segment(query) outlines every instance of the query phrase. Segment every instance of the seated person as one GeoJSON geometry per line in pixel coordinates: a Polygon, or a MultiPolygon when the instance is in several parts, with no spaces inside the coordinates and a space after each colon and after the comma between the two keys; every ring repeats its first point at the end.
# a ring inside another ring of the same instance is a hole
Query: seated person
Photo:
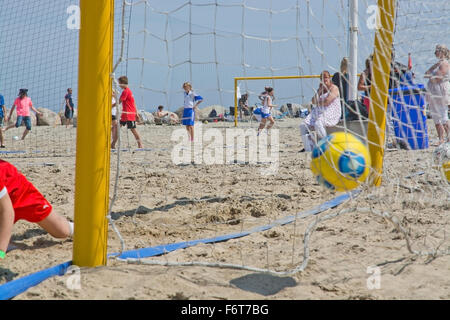
{"type": "Polygon", "coordinates": [[[300,152],[312,151],[316,143],[311,135],[311,131],[315,129],[318,140],[326,137],[327,133],[325,127],[330,126],[334,126],[339,122],[341,115],[341,105],[339,92],[339,88],[332,83],[330,73],[327,71],[323,71],[320,76],[321,82],[317,92],[312,99],[312,104],[317,106],[313,107],[310,114],[305,119],[300,126],[301,135],[304,147],[300,152]]]}
{"type": "Polygon", "coordinates": [[[247,92],[246,94],[243,94],[239,100],[238,108],[239,112],[239,115],[240,119],[243,119],[243,113],[244,111],[244,115],[249,115],[248,97],[248,96],[247,92]]]}
{"type": "Polygon", "coordinates": [[[163,111],[163,107],[164,108],[161,104],[159,107],[158,105],[158,110],[155,114],[155,123],[159,124],[164,123],[169,124],[173,124],[178,123],[178,119],[176,118],[174,114],[170,114],[169,112],[163,111]]]}

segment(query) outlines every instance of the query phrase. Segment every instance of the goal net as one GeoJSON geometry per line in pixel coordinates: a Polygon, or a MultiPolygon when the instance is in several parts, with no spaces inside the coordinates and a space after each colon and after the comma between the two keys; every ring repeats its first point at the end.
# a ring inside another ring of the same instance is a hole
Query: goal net
{"type": "MultiPolygon", "coordinates": [[[[183,82],[190,81],[196,93],[204,98],[197,115],[195,144],[188,142],[186,129],[160,127],[152,131],[147,143],[149,151],[122,155],[122,163],[134,163],[136,168],[118,166],[119,174],[116,203],[111,216],[121,234],[113,235],[111,243],[124,249],[145,247],[150,243],[157,251],[137,249],[119,258],[132,262],[167,265],[216,266],[289,274],[304,270],[309,261],[311,246],[317,248],[326,245],[315,237],[311,245],[311,234],[323,221],[351,212],[366,213],[365,221],[372,221],[368,230],[359,224],[356,215],[348,220],[361,233],[373,235],[391,225],[411,255],[435,256],[448,253],[448,219],[444,213],[448,208],[449,188],[438,164],[433,161],[433,145],[437,140],[434,125],[428,117],[425,70],[436,61],[433,54],[436,43],[444,43],[449,32],[448,5],[443,1],[399,1],[392,10],[377,7],[376,1],[360,1],[354,25],[349,1],[183,1],[161,2],[139,1],[128,4],[132,10],[127,63],[138,104],[155,109],[159,104],[183,117],[183,82]],[[352,56],[354,80],[344,80],[345,87],[353,87],[354,99],[348,91],[339,111],[343,114],[335,124],[325,126],[326,134],[336,133],[337,141],[315,137],[312,153],[297,153],[303,147],[300,126],[314,110],[312,99],[319,90],[321,72],[327,70],[331,77],[339,72],[342,58],[352,56]],[[266,87],[274,88],[273,128],[257,136],[258,121],[252,112],[262,104],[259,97],[266,87]],[[373,54],[370,65],[372,91],[357,88],[360,76],[366,68],[366,60],[373,54]],[[239,126],[234,128],[234,109],[243,94],[248,94],[249,113],[238,111],[239,126]],[[432,231],[422,226],[423,217],[437,211],[432,231]],[[387,40],[389,20],[392,24],[393,40],[387,40]],[[342,191],[349,198],[341,203],[342,198],[334,198],[342,191]],[[328,212],[317,217],[314,212],[323,208],[328,212]],[[357,44],[352,37],[352,30],[357,32],[357,44]],[[163,254],[163,259],[144,259],[163,254]],[[418,41],[420,46],[411,48],[410,43],[418,41]],[[382,185],[373,189],[374,179],[382,185]],[[147,239],[137,238],[136,234],[146,235],[147,239]],[[130,210],[120,210],[125,203],[130,210]],[[261,161],[259,155],[270,155],[261,161]],[[341,204],[334,209],[334,200],[341,204]]],[[[335,229],[340,223],[330,222],[335,229]]]]}
{"type": "MultiPolygon", "coordinates": [[[[28,95],[31,99],[34,107],[41,112],[41,117],[30,109],[31,130],[23,141],[22,137],[25,126],[9,129],[4,134],[5,148],[0,150],[3,158],[60,156],[73,157],[76,151],[75,145],[78,104],[78,64],[79,50],[80,4],[79,0],[45,1],[20,1],[6,1],[2,3],[0,40],[5,49],[0,54],[0,63],[2,70],[0,77],[0,93],[3,97],[8,116],[21,88],[28,89],[28,95]],[[72,101],[74,105],[74,114],[70,122],[66,122],[66,96],[70,87],[72,91],[72,101]]],[[[129,21],[130,8],[121,1],[116,1],[114,49],[115,61],[121,54],[122,27],[128,25],[129,21]]],[[[8,122],[3,122],[4,127],[16,122],[17,113],[15,110],[8,122]]],[[[127,64],[123,62],[117,71],[125,73],[127,64]]]]}
{"type": "MultiPolygon", "coordinates": [[[[310,277],[319,279],[326,271],[345,280],[346,267],[364,268],[364,280],[366,267],[383,264],[384,260],[432,259],[449,252],[449,183],[443,175],[444,152],[435,152],[439,138],[430,111],[426,72],[438,60],[434,54],[436,44],[449,46],[450,24],[450,3],[446,0],[397,0],[392,11],[387,9],[392,1],[384,1],[386,7],[378,8],[375,0],[358,1],[358,11],[351,10],[351,1],[251,0],[115,0],[113,82],[117,100],[122,91],[118,84],[119,76],[127,75],[139,115],[136,128],[144,146],[139,149],[133,133],[125,126],[119,128],[119,140],[111,157],[111,185],[108,247],[109,257],[123,267],[123,262],[164,265],[225,267],[290,276],[311,266],[310,277]],[[348,72],[354,77],[342,80],[340,89],[348,88],[335,110],[322,128],[307,120],[325,110],[324,70],[332,77],[339,72],[343,57],[349,58],[348,72]],[[188,131],[180,123],[188,117],[184,114],[185,93],[181,85],[190,81],[195,94],[204,98],[196,111],[193,142],[188,140],[188,131]],[[259,97],[267,87],[273,88],[272,128],[258,131],[260,123],[254,112],[263,103],[259,97]],[[236,128],[233,111],[242,94],[248,94],[249,113],[239,117],[236,128]],[[373,60],[369,60],[371,81],[357,84],[366,67],[365,62],[373,54],[373,60]],[[306,141],[311,141],[311,151],[300,152],[306,141]],[[388,41],[390,21],[394,32],[392,41],[388,41]],[[156,112],[160,105],[164,111],[159,116],[156,112]],[[327,263],[328,269],[323,269],[320,262],[327,263]]],[[[79,0],[16,0],[3,2],[0,14],[0,42],[4,48],[0,52],[0,93],[4,98],[8,114],[20,88],[27,88],[34,105],[43,115],[37,118],[32,111],[32,130],[21,140],[25,127],[11,128],[3,133],[6,148],[0,149],[0,155],[38,180],[36,167],[51,165],[43,184],[59,209],[70,211],[66,194],[74,191],[72,173],[75,167],[78,62],[79,0]],[[72,88],[75,116],[66,128],[64,114],[68,87],[72,88]]],[[[5,126],[15,123],[14,117],[5,126]]]]}

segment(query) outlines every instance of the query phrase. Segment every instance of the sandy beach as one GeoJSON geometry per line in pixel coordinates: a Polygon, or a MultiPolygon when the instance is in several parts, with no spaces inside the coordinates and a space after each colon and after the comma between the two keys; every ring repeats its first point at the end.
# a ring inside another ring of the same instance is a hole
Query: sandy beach
{"type": "MultiPolygon", "coordinates": [[[[236,239],[213,244],[202,244],[150,259],[171,262],[195,262],[226,263],[276,271],[289,271],[301,265],[304,259],[304,236],[308,226],[319,218],[336,213],[336,217],[317,223],[308,243],[309,259],[305,270],[292,275],[278,276],[243,270],[197,266],[177,266],[137,265],[109,258],[107,266],[80,269],[80,289],[71,290],[67,285],[70,275],[52,278],[14,298],[19,300],[52,299],[256,299],[450,299],[450,256],[440,252],[450,249],[450,210],[449,187],[431,165],[432,147],[425,150],[391,150],[385,152],[383,185],[377,188],[363,186],[360,194],[339,206],[316,215],[296,219],[291,223],[236,239]],[[403,234],[387,219],[375,214],[385,212],[395,217],[408,236],[411,251],[431,252],[428,256],[410,253],[403,234]],[[374,274],[375,267],[380,273],[374,289],[368,282],[374,274]]],[[[137,126],[144,141],[144,150],[134,151],[136,144],[130,132],[122,129],[122,149],[117,198],[113,208],[112,218],[125,242],[125,250],[129,250],[235,233],[270,224],[285,217],[309,210],[340,195],[319,186],[309,169],[310,155],[298,152],[302,147],[298,126],[301,119],[283,119],[274,125],[279,134],[279,143],[272,142],[270,149],[278,148],[279,164],[274,174],[265,174],[268,164],[262,160],[255,163],[227,160],[220,164],[196,163],[174,164],[172,152],[179,142],[171,141],[175,130],[184,130],[182,126],[156,125],[137,126]]],[[[58,213],[73,220],[76,128],[54,127],[35,127],[25,141],[13,141],[12,136],[21,134],[22,129],[12,129],[6,133],[7,152],[0,157],[16,165],[51,202],[58,213]]],[[[21,221],[15,225],[11,244],[14,248],[0,264],[0,284],[72,260],[72,239],[61,241],[54,239],[36,225],[21,221]]],[[[224,135],[234,125],[229,122],[203,124],[203,133],[214,128],[224,135]]],[[[119,238],[109,226],[108,253],[120,252],[121,248],[119,238]]],[[[111,197],[113,196],[116,158],[114,151],[111,155],[111,197]]],[[[241,123],[239,128],[256,129],[257,123],[241,123]]],[[[436,140],[434,126],[429,122],[430,139],[436,140]]]]}

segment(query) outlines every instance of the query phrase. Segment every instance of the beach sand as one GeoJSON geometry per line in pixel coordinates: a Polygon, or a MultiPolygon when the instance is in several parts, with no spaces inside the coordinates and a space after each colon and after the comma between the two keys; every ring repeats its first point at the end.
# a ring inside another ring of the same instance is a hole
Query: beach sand
{"type": "MultiPolygon", "coordinates": [[[[305,270],[292,275],[278,276],[251,271],[200,266],[160,266],[140,265],[109,259],[106,266],[79,269],[81,289],[71,290],[67,285],[73,275],[51,278],[19,295],[15,299],[291,299],[450,299],[450,255],[418,256],[409,252],[403,235],[387,220],[365,210],[395,215],[411,240],[413,250],[449,250],[450,213],[449,189],[437,171],[431,168],[432,148],[424,150],[386,150],[384,165],[385,172],[383,184],[377,188],[364,187],[358,196],[336,208],[261,232],[256,232],[244,237],[214,244],[202,244],[154,258],[161,261],[227,263],[278,271],[289,271],[302,264],[304,257],[304,235],[309,225],[319,217],[341,212],[337,217],[318,223],[308,243],[309,260],[305,270]],[[370,282],[374,275],[374,267],[379,267],[379,282],[370,282]]],[[[212,237],[239,232],[270,224],[278,219],[311,209],[339,195],[318,185],[309,168],[310,155],[298,152],[302,147],[298,126],[301,119],[287,119],[277,122],[275,128],[279,130],[279,166],[274,175],[268,175],[266,162],[251,164],[238,162],[210,165],[205,163],[178,165],[173,163],[172,151],[179,142],[171,140],[174,130],[185,130],[180,126],[138,126],[146,150],[131,152],[137,146],[130,132],[122,128],[122,151],[117,197],[112,212],[112,218],[125,242],[126,250],[212,237]]],[[[56,212],[73,220],[76,128],[57,127],[35,127],[25,142],[13,141],[11,137],[23,131],[9,130],[6,137],[7,150],[25,150],[29,153],[2,154],[2,158],[16,165],[53,205],[56,212]]],[[[14,226],[12,244],[14,248],[0,264],[0,284],[72,260],[72,240],[55,240],[36,225],[21,221],[14,226]]],[[[108,253],[120,252],[121,247],[118,237],[109,226],[108,253]]],[[[220,122],[204,125],[203,130],[214,128],[223,133],[233,124],[220,122]]],[[[111,197],[113,196],[116,158],[114,151],[111,155],[111,197]]],[[[240,128],[257,128],[257,123],[241,123],[240,128]]],[[[430,136],[435,140],[435,131],[430,122],[430,136]]]]}

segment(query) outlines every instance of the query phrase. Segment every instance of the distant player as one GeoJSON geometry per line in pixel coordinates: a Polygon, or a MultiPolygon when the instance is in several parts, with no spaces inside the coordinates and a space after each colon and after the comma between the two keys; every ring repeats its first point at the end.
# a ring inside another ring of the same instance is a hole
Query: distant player
{"type": "MultiPolygon", "coordinates": [[[[134,136],[137,142],[139,148],[143,148],[142,142],[138,132],[136,128],[136,122],[137,110],[134,97],[132,92],[128,86],[128,78],[125,76],[121,76],[118,80],[120,86],[123,90],[120,99],[120,103],[122,103],[122,112],[120,122],[121,127],[126,125],[128,129],[130,129],[134,136]]],[[[115,143],[110,146],[113,150],[115,147],[115,143]]]]}
{"type": "Polygon", "coordinates": [[[12,107],[8,118],[11,119],[13,112],[17,107],[17,119],[15,124],[10,125],[3,130],[6,131],[14,127],[18,128],[24,123],[26,127],[24,131],[22,136],[22,140],[24,140],[27,134],[31,131],[31,127],[30,108],[38,115],[42,116],[43,114],[36,109],[33,105],[32,100],[28,96],[28,89],[20,89],[19,92],[18,98],[16,98],[12,107]]]}
{"type": "Polygon", "coordinates": [[[3,131],[2,129],[5,122],[6,124],[8,120],[6,113],[6,110],[4,102],[4,98],[0,93],[0,148],[5,148],[4,142],[3,131]]]}
{"type": "Polygon", "coordinates": [[[195,115],[195,111],[198,105],[203,101],[202,97],[195,94],[192,88],[192,86],[189,82],[185,82],[182,88],[185,90],[184,95],[184,109],[183,113],[182,124],[186,126],[186,129],[188,133],[190,141],[194,141],[194,131],[195,115]]]}
{"type": "Polygon", "coordinates": [[[267,87],[265,88],[266,90],[264,95],[264,93],[260,96],[260,100],[262,97],[262,106],[260,109],[260,118],[261,116],[260,124],[257,135],[259,136],[260,132],[265,128],[267,120],[270,122],[269,123],[267,127],[267,131],[271,129],[275,122],[271,114],[272,109],[276,106],[272,104],[273,100],[274,91],[272,87],[267,87]]]}
{"type": "Polygon", "coordinates": [[[72,98],[72,90],[73,89],[69,88],[67,89],[67,93],[65,97],[65,110],[66,128],[67,128],[73,118],[74,114],[74,104],[72,98]]]}
{"type": "Polygon", "coordinates": [[[0,260],[5,259],[6,252],[9,244],[12,232],[13,226],[18,220],[25,220],[32,223],[36,223],[51,235],[56,238],[63,239],[73,235],[73,224],[63,217],[52,211],[52,206],[24,175],[19,172],[13,165],[0,159],[0,260]]]}

